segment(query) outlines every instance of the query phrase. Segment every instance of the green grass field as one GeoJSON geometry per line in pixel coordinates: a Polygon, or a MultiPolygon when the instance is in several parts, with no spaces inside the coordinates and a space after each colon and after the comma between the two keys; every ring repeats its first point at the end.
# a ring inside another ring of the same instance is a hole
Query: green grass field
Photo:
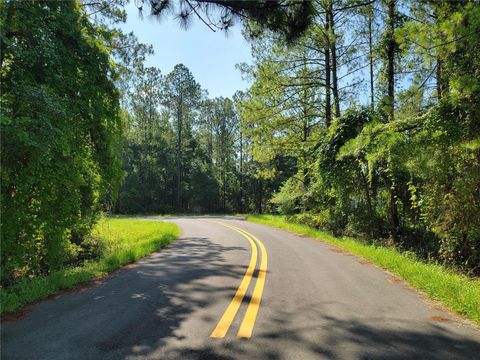
{"type": "Polygon", "coordinates": [[[41,276],[30,279],[22,279],[17,283],[1,291],[1,313],[13,312],[24,305],[46,297],[61,290],[70,288],[76,285],[106,274],[124,265],[135,261],[159,249],[172,242],[179,235],[179,229],[175,224],[156,221],[124,219],[107,219],[100,220],[92,232],[92,239],[101,250],[101,257],[95,260],[85,262],[82,266],[61,270],[45,276],[41,276]]]}
{"type": "Polygon", "coordinates": [[[353,254],[358,255],[387,270],[399,276],[413,286],[421,290],[431,298],[441,302],[453,311],[475,322],[480,326],[480,279],[473,279],[436,264],[425,263],[417,259],[412,254],[405,254],[391,248],[368,244],[353,238],[337,238],[326,232],[317,230],[304,225],[287,222],[283,216],[263,215],[250,215],[247,220],[279,228],[299,234],[306,235],[336,246],[353,254]]]}

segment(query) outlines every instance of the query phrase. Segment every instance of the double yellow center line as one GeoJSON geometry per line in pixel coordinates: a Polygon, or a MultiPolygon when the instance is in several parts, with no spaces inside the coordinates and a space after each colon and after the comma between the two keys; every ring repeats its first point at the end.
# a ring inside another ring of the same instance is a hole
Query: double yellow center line
{"type": "Polygon", "coordinates": [[[243,235],[249,241],[252,251],[251,258],[244,276],[232,300],[223,314],[217,325],[209,337],[214,338],[223,338],[228,331],[235,316],[239,309],[253,276],[257,261],[258,255],[257,245],[260,251],[261,257],[259,270],[257,278],[250,302],[237,334],[238,337],[247,338],[251,337],[258,312],[263,292],[265,282],[267,267],[267,255],[266,250],[263,244],[258,238],[244,230],[232,225],[228,225],[220,222],[214,222],[232,229],[243,235]]]}

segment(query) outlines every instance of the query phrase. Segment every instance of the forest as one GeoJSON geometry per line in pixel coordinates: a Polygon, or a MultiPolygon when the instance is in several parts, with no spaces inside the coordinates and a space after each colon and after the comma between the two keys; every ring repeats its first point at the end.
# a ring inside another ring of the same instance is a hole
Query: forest
{"type": "MultiPolygon", "coordinates": [[[[179,64],[170,72],[144,65],[153,48],[140,42],[133,33],[123,33],[117,25],[125,21],[125,0],[35,1],[6,0],[1,3],[1,286],[8,286],[23,279],[77,264],[92,256],[91,230],[103,214],[147,214],[264,213],[285,215],[288,220],[331,232],[336,236],[350,236],[394,247],[474,276],[480,275],[480,3],[472,0],[340,0],[241,2],[178,1],[180,19],[197,18],[222,30],[243,24],[243,33],[250,43],[253,62],[237,64],[238,71],[249,81],[249,88],[230,97],[211,97],[185,65],[179,64]]],[[[170,1],[137,1],[144,11],[160,16],[170,1]]]]}

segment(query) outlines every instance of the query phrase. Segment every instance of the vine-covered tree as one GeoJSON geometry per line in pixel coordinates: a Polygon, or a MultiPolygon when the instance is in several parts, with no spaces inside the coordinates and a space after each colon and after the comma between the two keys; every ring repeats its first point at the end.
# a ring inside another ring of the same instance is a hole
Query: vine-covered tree
{"type": "Polygon", "coordinates": [[[2,237],[1,274],[2,286],[22,276],[48,272],[59,268],[66,262],[76,258],[83,250],[82,241],[94,223],[103,201],[114,198],[121,175],[117,149],[122,133],[122,123],[119,111],[119,94],[115,86],[116,72],[112,66],[110,49],[102,41],[102,31],[91,22],[85,10],[73,1],[42,1],[28,2],[10,0],[1,3],[1,134],[1,205],[2,209],[1,228],[2,237]]]}

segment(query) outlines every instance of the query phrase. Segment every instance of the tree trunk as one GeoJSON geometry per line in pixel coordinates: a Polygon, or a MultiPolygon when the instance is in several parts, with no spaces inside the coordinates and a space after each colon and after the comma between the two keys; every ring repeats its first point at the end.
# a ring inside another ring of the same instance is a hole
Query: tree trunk
{"type": "Polygon", "coordinates": [[[210,163],[212,166],[213,162],[213,125],[210,119],[209,124],[209,138],[208,151],[210,163]]]}
{"type": "Polygon", "coordinates": [[[263,179],[260,178],[258,181],[258,187],[257,206],[257,212],[258,214],[262,214],[263,192],[263,179]]]}
{"type": "Polygon", "coordinates": [[[370,77],[370,91],[371,103],[370,105],[372,113],[375,109],[374,90],[374,79],[373,58],[373,44],[372,33],[373,11],[373,5],[370,5],[369,18],[368,24],[369,40],[369,55],[370,77]]]}
{"type": "Polygon", "coordinates": [[[370,216],[373,216],[373,210],[370,193],[370,189],[368,181],[367,175],[362,171],[360,161],[358,163],[358,170],[364,186],[364,188],[368,209],[370,216]]]}
{"type": "Polygon", "coordinates": [[[4,40],[8,37],[8,33],[10,30],[11,25],[14,12],[14,2],[10,1],[7,6],[6,15],[5,20],[3,25],[0,29],[0,68],[4,67],[3,66],[3,63],[6,52],[6,44],[4,40]]]}
{"type": "Polygon", "coordinates": [[[387,79],[388,91],[387,106],[388,122],[394,121],[395,88],[395,70],[394,66],[395,58],[395,40],[394,36],[395,26],[394,20],[395,16],[395,0],[388,0],[388,9],[387,32],[387,79]]]}
{"type": "MultiPolygon", "coordinates": [[[[437,52],[436,58],[437,62],[436,63],[436,79],[437,99],[440,101],[444,94],[446,90],[447,83],[445,81],[443,77],[443,61],[440,55],[437,52]]],[[[436,7],[433,7],[433,17],[435,20],[435,24],[438,29],[441,25],[439,19],[438,10],[436,7]]],[[[438,36],[442,37],[442,42],[446,41],[443,36],[441,32],[438,32],[438,36]]]]}
{"type": "Polygon", "coordinates": [[[225,162],[223,173],[223,178],[222,183],[223,181],[223,212],[226,212],[226,164],[225,162]]]}
{"type": "MultiPolygon", "coordinates": [[[[303,183],[306,187],[309,183],[309,173],[307,165],[308,162],[306,150],[306,146],[309,135],[310,123],[309,115],[310,116],[308,87],[304,83],[303,88],[303,100],[302,109],[303,113],[302,132],[302,140],[301,140],[304,145],[302,148],[302,153],[301,158],[303,170],[303,183]]],[[[303,68],[305,72],[307,71],[306,58],[305,51],[303,54],[303,68]]]]}
{"type": "Polygon", "coordinates": [[[334,99],[334,106],[335,116],[337,117],[341,116],[340,111],[340,106],[338,85],[337,66],[336,42],[335,33],[335,18],[333,12],[333,5],[330,0],[327,10],[327,17],[329,17],[329,22],[328,20],[330,31],[329,37],[329,41],[331,56],[332,86],[333,97],[334,99]]]}
{"type": "Polygon", "coordinates": [[[243,213],[243,133],[240,127],[240,175],[239,173],[240,181],[240,202],[239,207],[240,213],[243,213]]]}
{"type": "Polygon", "coordinates": [[[327,34],[326,38],[326,42],[324,51],[325,59],[325,123],[328,128],[331,123],[332,118],[331,109],[331,71],[330,54],[330,50],[328,34],[330,31],[330,20],[328,16],[326,18],[326,26],[325,33],[327,34]]]}
{"type": "Polygon", "coordinates": [[[181,98],[179,106],[177,110],[177,136],[176,169],[176,180],[177,198],[176,205],[177,211],[182,211],[182,188],[181,184],[182,166],[182,138],[183,116],[181,106],[182,108],[182,100],[181,98]]]}
{"type": "MultiPolygon", "coordinates": [[[[395,56],[396,46],[394,34],[395,28],[395,11],[396,13],[395,4],[396,0],[388,0],[388,10],[387,33],[387,69],[388,99],[387,107],[388,121],[390,122],[394,121],[394,115],[395,111],[394,107],[395,101],[395,56]]],[[[397,206],[397,193],[392,173],[390,180],[389,201],[390,214],[392,223],[392,236],[395,241],[397,239],[400,229],[400,224],[397,206]]],[[[388,166],[391,170],[391,165],[389,160],[388,166]]]]}
{"type": "Polygon", "coordinates": [[[437,99],[440,101],[442,97],[444,88],[442,78],[442,60],[438,59],[437,58],[436,71],[436,81],[437,95],[437,99]]]}
{"type": "Polygon", "coordinates": [[[390,212],[392,223],[393,228],[392,237],[396,240],[399,234],[400,228],[400,223],[398,214],[397,201],[396,191],[395,187],[392,185],[389,193],[390,197],[389,201],[390,207],[390,212]]]}

